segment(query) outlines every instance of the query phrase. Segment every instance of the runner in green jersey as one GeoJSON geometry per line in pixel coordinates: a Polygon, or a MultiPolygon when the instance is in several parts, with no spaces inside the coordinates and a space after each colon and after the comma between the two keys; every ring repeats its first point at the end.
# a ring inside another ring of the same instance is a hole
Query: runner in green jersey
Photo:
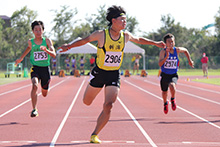
{"type": "Polygon", "coordinates": [[[28,45],[28,46],[24,52],[19,59],[18,58],[15,62],[16,65],[21,62],[26,55],[30,52],[30,61],[33,66],[31,70],[31,74],[32,88],[31,93],[32,105],[33,109],[31,113],[31,117],[34,117],[38,116],[38,113],[36,105],[37,105],[37,93],[38,85],[39,81],[41,84],[42,94],[45,98],[47,96],[50,80],[50,74],[49,69],[50,61],[50,57],[51,55],[54,59],[56,57],[56,53],[51,40],[42,36],[44,31],[44,25],[42,21],[34,21],[31,25],[33,33],[35,37],[36,38],[30,39],[29,38],[28,45]]]}

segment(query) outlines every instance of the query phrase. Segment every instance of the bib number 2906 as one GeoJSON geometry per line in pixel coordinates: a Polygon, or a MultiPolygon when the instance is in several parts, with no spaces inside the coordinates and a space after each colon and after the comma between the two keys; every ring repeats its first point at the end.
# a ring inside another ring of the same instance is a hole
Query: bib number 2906
{"type": "Polygon", "coordinates": [[[105,57],[105,64],[103,65],[108,66],[119,66],[121,61],[121,55],[122,57],[121,52],[108,52],[105,57]]]}

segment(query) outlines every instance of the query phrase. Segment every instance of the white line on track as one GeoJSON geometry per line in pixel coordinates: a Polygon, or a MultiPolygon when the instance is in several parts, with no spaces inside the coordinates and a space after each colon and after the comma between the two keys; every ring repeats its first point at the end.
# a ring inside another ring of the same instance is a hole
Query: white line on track
{"type": "MultiPolygon", "coordinates": [[[[193,86],[188,84],[178,83],[178,85],[186,86],[187,87],[197,89],[204,91],[210,92],[213,93],[220,94],[220,92],[218,91],[207,89],[199,87],[193,86]]],[[[158,79],[160,78],[150,77],[153,79],[158,79]]],[[[133,77],[135,79],[139,79],[141,78],[133,77]]],[[[148,82],[150,83],[149,80],[148,82]]],[[[145,81],[147,81],[146,79],[145,81]]]]}
{"type": "Polygon", "coordinates": [[[189,145],[196,146],[218,146],[219,147],[220,146],[220,142],[194,142],[188,141],[184,141],[182,142],[169,142],[168,145],[177,146],[182,145],[186,145],[184,146],[188,145],[189,147],[189,145]]]}
{"type": "MultiPolygon", "coordinates": [[[[13,111],[25,104],[30,101],[31,101],[31,98],[29,98],[29,99],[25,101],[11,109],[4,113],[0,115],[0,118],[13,111]]],[[[70,78],[68,77],[69,78],[65,79],[58,83],[52,86],[49,90],[49,91],[55,87],[62,83],[68,79],[70,78]]],[[[38,96],[39,96],[43,93],[39,93],[38,96]]]]}
{"type": "Polygon", "coordinates": [[[28,84],[28,85],[17,88],[3,93],[0,93],[0,96],[13,92],[24,88],[32,85],[30,84],[28,84]]]}
{"type": "Polygon", "coordinates": [[[142,133],[144,136],[153,147],[157,147],[157,146],[146,132],[138,122],[129,110],[124,104],[119,97],[117,98],[118,100],[124,108],[131,118],[142,133]]]}
{"type": "MultiPolygon", "coordinates": [[[[179,106],[177,106],[178,108],[187,113],[205,122],[219,129],[220,129],[220,126],[217,125],[199,116],[183,108],[179,106]]],[[[124,80],[125,82],[133,86],[146,93],[148,93],[148,94],[153,96],[161,100],[163,99],[161,97],[154,94],[136,85],[126,80],[124,80]]]]}
{"type": "Polygon", "coordinates": [[[13,144],[11,143],[15,144],[26,143],[36,143],[38,141],[0,141],[0,144],[13,144]]]}
{"type": "MultiPolygon", "coordinates": [[[[135,141],[131,141],[121,140],[113,140],[109,141],[105,140],[103,141],[102,139],[102,143],[122,143],[131,144],[135,143],[135,141]]],[[[76,141],[71,141],[71,143],[90,143],[90,141],[86,140],[80,140],[76,141]]]]}
{"type": "Polygon", "coordinates": [[[208,89],[197,87],[185,84],[179,83],[177,84],[180,85],[192,88],[197,89],[204,91],[211,92],[213,93],[220,94],[220,92],[208,89]]]}
{"type": "MultiPolygon", "coordinates": [[[[182,91],[178,90],[176,90],[177,92],[190,96],[200,99],[202,99],[202,100],[210,102],[216,104],[220,105],[220,102],[212,101],[214,100],[207,99],[203,97],[202,97],[192,94],[182,91]]],[[[157,83],[156,83],[146,80],[143,81],[157,86],[161,86],[157,83]]]]}
{"type": "Polygon", "coordinates": [[[81,91],[82,87],[83,86],[85,82],[85,77],[79,88],[72,102],[65,115],[62,121],[55,134],[50,144],[50,147],[54,147],[56,142],[63,127],[72,109],[78,96],[80,91],[81,91]]]}

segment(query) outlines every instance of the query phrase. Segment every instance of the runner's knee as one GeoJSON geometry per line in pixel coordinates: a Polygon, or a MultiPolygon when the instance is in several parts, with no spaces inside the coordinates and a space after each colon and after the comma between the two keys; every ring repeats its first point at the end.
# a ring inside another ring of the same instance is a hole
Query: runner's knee
{"type": "Polygon", "coordinates": [[[84,104],[89,106],[90,104],[91,106],[92,101],[89,101],[84,98],[83,97],[83,102],[84,104]]]}
{"type": "Polygon", "coordinates": [[[47,95],[47,91],[42,91],[43,98],[44,97],[48,96],[47,95]]]}
{"type": "Polygon", "coordinates": [[[170,83],[169,87],[170,87],[171,90],[175,90],[175,83],[170,83]]]}
{"type": "Polygon", "coordinates": [[[37,91],[38,89],[38,88],[37,84],[33,84],[32,89],[32,91],[37,91]]]}
{"type": "Polygon", "coordinates": [[[103,106],[104,111],[106,112],[110,112],[113,106],[113,103],[111,102],[107,102],[109,103],[105,103],[103,106]]]}

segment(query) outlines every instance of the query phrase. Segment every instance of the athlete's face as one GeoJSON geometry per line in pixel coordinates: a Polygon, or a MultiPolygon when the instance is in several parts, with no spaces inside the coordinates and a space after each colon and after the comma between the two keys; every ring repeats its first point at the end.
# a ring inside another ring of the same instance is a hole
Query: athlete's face
{"type": "Polygon", "coordinates": [[[40,25],[36,25],[33,30],[33,32],[35,36],[35,38],[38,38],[42,37],[44,31],[43,30],[42,26],[40,25]]]}
{"type": "Polygon", "coordinates": [[[126,25],[126,16],[124,15],[119,17],[118,16],[115,20],[114,18],[115,22],[115,26],[116,24],[118,28],[119,27],[121,30],[125,29],[126,25]]]}
{"type": "Polygon", "coordinates": [[[175,45],[175,38],[173,36],[172,38],[168,38],[166,41],[166,47],[169,48],[173,48],[175,45]]]}

